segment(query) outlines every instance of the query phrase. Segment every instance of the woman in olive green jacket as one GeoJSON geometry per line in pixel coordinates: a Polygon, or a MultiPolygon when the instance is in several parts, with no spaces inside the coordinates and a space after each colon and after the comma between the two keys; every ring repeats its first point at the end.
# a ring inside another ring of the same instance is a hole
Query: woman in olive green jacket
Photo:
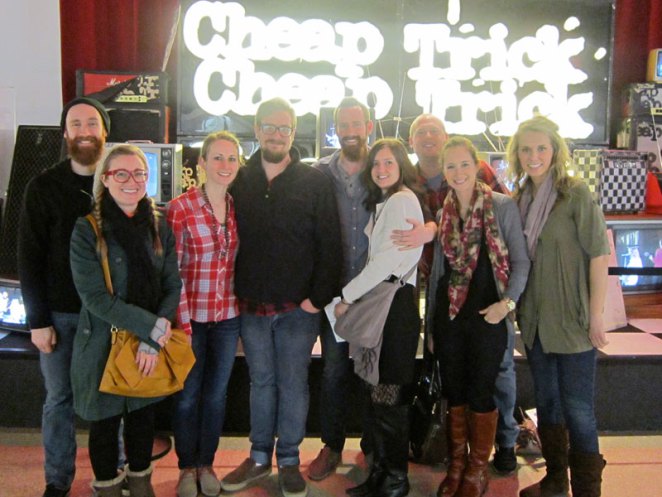
{"type": "Polygon", "coordinates": [[[74,344],[71,375],[76,414],[90,422],[89,453],[96,480],[93,485],[99,496],[120,496],[124,474],[117,471],[118,448],[117,439],[120,422],[123,417],[130,492],[133,497],[154,496],[151,486],[151,453],[154,429],[154,404],[162,398],[138,398],[100,393],[98,389],[111,345],[111,325],[131,330],[142,341],[136,358],[143,375],[151,374],[158,360],[158,352],[171,335],[170,320],[174,318],[179,301],[181,286],[173,235],[163,218],[159,216],[151,200],[146,196],[147,164],[145,157],[137,146],[121,145],[112,149],[96,173],[94,190],[95,202],[93,213],[101,230],[102,239],[98,240],[88,219],[80,218],[75,226],[71,242],[71,264],[74,281],[82,302],[80,320],[74,344]],[[106,244],[114,295],[108,294],[101,264],[100,249],[106,244]]]}

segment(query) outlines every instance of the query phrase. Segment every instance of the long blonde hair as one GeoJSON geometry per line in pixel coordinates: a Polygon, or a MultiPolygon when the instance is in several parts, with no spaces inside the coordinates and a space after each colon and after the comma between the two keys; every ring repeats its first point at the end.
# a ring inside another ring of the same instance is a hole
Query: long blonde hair
{"type": "MultiPolygon", "coordinates": [[[[103,218],[101,214],[101,205],[106,195],[110,195],[107,188],[103,183],[102,179],[109,169],[112,161],[119,156],[134,156],[138,158],[147,172],[148,164],[146,156],[140,148],[134,145],[128,144],[120,144],[111,148],[104,158],[101,165],[96,169],[94,179],[93,190],[94,204],[91,213],[95,219],[99,228],[99,232],[101,236],[97,238],[97,250],[100,255],[107,251],[106,243],[103,237],[103,218]]],[[[156,208],[154,200],[146,195],[140,202],[148,202],[152,213],[152,226],[153,248],[157,255],[162,255],[163,249],[160,238],[158,235],[158,221],[160,214],[156,208]]]]}
{"type": "Polygon", "coordinates": [[[507,158],[509,165],[509,175],[515,186],[513,196],[519,198],[525,185],[531,181],[526,174],[519,160],[518,152],[521,136],[528,132],[537,132],[545,134],[550,140],[553,150],[553,154],[550,172],[553,178],[554,186],[561,198],[565,195],[575,180],[567,173],[567,167],[571,159],[569,150],[566,141],[559,135],[558,125],[546,117],[542,116],[537,116],[521,123],[509,142],[507,148],[507,158]]]}

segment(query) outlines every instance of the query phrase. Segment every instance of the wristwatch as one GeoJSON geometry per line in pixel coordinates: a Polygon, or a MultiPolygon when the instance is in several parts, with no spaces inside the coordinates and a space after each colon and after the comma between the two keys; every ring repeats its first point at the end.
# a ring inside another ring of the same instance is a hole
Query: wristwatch
{"type": "Polygon", "coordinates": [[[516,308],[516,303],[510,298],[507,297],[504,299],[503,300],[507,307],[509,313],[514,311],[516,308]]]}

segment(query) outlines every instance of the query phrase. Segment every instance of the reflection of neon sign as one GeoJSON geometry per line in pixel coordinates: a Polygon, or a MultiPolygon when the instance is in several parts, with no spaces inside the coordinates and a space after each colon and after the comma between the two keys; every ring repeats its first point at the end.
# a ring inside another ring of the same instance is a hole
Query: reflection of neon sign
{"type": "MultiPolygon", "coordinates": [[[[193,76],[193,91],[197,104],[209,114],[222,115],[231,111],[241,115],[253,115],[261,98],[280,96],[290,99],[298,115],[317,112],[321,106],[334,106],[348,93],[366,102],[372,93],[377,118],[386,118],[394,103],[393,89],[379,75],[367,75],[366,68],[382,57],[394,56],[384,53],[384,38],[379,29],[369,22],[339,22],[334,24],[318,19],[308,19],[300,23],[288,17],[276,17],[267,24],[253,16],[247,16],[243,6],[236,2],[200,1],[193,4],[185,14],[183,25],[183,41],[188,50],[201,60],[193,76]],[[333,70],[310,78],[294,71],[277,77],[256,70],[255,63],[269,61],[328,64],[333,70]],[[199,37],[202,23],[209,23],[214,33],[203,40],[199,37]],[[211,86],[219,77],[225,88],[220,92],[213,92],[211,86]]],[[[593,126],[582,119],[578,112],[592,105],[594,98],[592,91],[571,95],[571,87],[586,80],[587,74],[572,65],[571,59],[585,50],[585,39],[579,36],[562,40],[558,27],[543,24],[534,34],[507,43],[508,29],[503,23],[491,25],[487,39],[472,34],[474,29],[470,23],[459,26],[459,35],[453,34],[448,24],[434,24],[406,24],[403,31],[403,50],[418,56],[418,65],[407,69],[407,78],[414,83],[415,99],[422,112],[431,112],[446,120],[448,132],[475,135],[488,130],[483,122],[478,120],[479,112],[498,110],[499,120],[490,125],[489,132],[498,135],[511,135],[520,120],[530,117],[536,109],[559,123],[563,135],[574,138],[585,138],[593,132],[593,126]],[[460,107],[462,117],[457,123],[444,118],[449,107],[460,107]],[[472,65],[473,60],[486,56],[490,63],[478,72],[472,65]],[[441,54],[448,54],[448,67],[435,67],[435,58],[441,54]],[[518,101],[515,93],[532,84],[532,90],[518,101]],[[462,91],[462,82],[469,82],[476,91],[462,91]]],[[[455,24],[459,19],[459,0],[449,3],[448,23],[455,24]]],[[[578,19],[570,17],[562,28],[567,32],[575,30],[580,24],[578,19]]]]}

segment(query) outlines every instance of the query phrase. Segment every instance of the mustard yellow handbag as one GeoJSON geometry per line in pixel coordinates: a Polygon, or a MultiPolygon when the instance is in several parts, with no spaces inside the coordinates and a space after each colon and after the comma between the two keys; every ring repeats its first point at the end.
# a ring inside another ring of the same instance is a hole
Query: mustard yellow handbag
{"type": "MultiPolygon", "coordinates": [[[[120,329],[113,325],[111,329],[111,348],[101,380],[99,391],[105,393],[124,396],[146,398],[166,396],[183,389],[185,381],[195,362],[195,357],[184,330],[173,328],[171,337],[165,347],[161,348],[155,370],[148,376],[144,376],[139,370],[135,360],[140,340],[134,333],[125,329],[120,329]]],[[[112,296],[113,290],[108,261],[106,252],[102,251],[102,265],[107,289],[112,296]]],[[[97,236],[100,237],[98,226],[93,216],[86,216],[97,236]]]]}

